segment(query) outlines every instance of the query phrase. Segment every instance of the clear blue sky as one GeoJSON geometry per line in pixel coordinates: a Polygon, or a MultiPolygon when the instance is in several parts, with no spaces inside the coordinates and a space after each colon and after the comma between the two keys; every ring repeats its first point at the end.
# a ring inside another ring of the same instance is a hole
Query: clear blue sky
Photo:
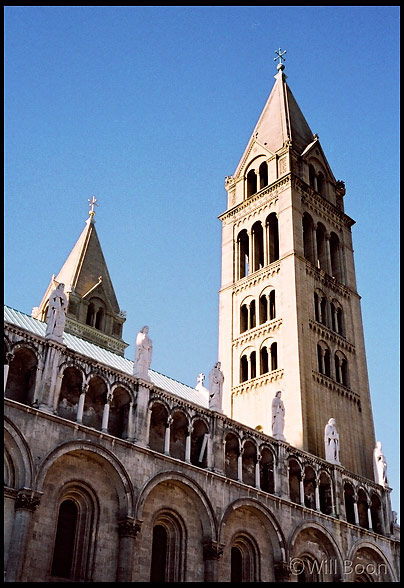
{"type": "Polygon", "coordinates": [[[221,227],[217,216],[226,209],[224,178],[234,172],[275,80],[274,50],[286,49],[288,83],[313,132],[317,134],[336,178],[346,181],[345,212],[354,219],[353,236],[358,288],[361,299],[376,434],[386,453],[394,509],[399,511],[399,132],[399,7],[370,6],[360,7],[197,7],[85,7],[6,7],[5,12],[5,304],[29,314],[40,301],[53,273],[58,272],[84,226],[88,213],[88,197],[97,196],[96,225],[120,307],[128,312],[123,337],[130,344],[126,357],[133,358],[135,337],[140,327],[148,323],[154,348],[152,368],[193,387],[201,370],[207,375],[217,358],[218,291],[220,286],[221,227]]]}

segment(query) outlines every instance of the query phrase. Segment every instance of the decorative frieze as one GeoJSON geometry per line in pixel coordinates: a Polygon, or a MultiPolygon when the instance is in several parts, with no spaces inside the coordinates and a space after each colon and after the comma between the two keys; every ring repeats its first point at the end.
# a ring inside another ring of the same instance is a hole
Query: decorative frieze
{"type": "Polygon", "coordinates": [[[279,329],[282,324],[282,319],[275,319],[273,320],[248,331],[247,331],[235,339],[233,341],[233,348],[241,347],[248,343],[251,343],[257,339],[260,339],[265,336],[270,334],[279,329]]]}
{"type": "Polygon", "coordinates": [[[349,399],[351,401],[360,406],[360,395],[342,384],[337,382],[329,377],[314,370],[312,370],[312,376],[315,381],[337,393],[339,395],[349,399]]]}
{"type": "Polygon", "coordinates": [[[233,293],[237,295],[263,281],[265,281],[279,273],[280,269],[280,261],[276,261],[271,264],[243,278],[234,285],[233,289],[233,293]]]}
{"type": "Polygon", "coordinates": [[[331,341],[339,347],[337,348],[342,348],[351,353],[355,353],[355,346],[340,335],[336,333],[320,323],[309,318],[309,326],[312,331],[320,335],[324,339],[331,341]]]}

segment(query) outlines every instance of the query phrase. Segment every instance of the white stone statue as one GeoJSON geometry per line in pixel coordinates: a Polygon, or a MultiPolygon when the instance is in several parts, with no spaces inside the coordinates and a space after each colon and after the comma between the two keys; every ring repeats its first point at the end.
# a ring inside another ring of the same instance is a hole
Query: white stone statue
{"type": "Polygon", "coordinates": [[[63,342],[63,333],[66,320],[67,304],[67,298],[64,292],[64,284],[60,283],[51,293],[49,297],[49,303],[46,320],[47,326],[45,336],[46,339],[53,339],[59,342],[63,342]]]}
{"type": "Polygon", "coordinates": [[[220,362],[217,362],[210,372],[209,377],[209,409],[219,412],[222,412],[222,393],[224,378],[222,371],[220,370],[221,364],[220,362]]]}
{"type": "Polygon", "coordinates": [[[336,422],[334,418],[330,418],[325,428],[324,438],[325,446],[325,459],[331,463],[335,464],[340,465],[339,454],[340,447],[339,442],[339,435],[336,426],[336,422]]]}
{"type": "Polygon", "coordinates": [[[272,436],[276,439],[280,440],[285,441],[284,433],[285,417],[285,409],[284,404],[281,398],[281,391],[277,391],[273,399],[272,404],[272,436]]]}
{"type": "Polygon", "coordinates": [[[134,376],[145,379],[150,379],[148,373],[151,364],[152,354],[152,340],[148,337],[149,327],[144,325],[136,337],[136,347],[133,371],[134,376]]]}
{"type": "Polygon", "coordinates": [[[379,440],[376,444],[373,455],[374,459],[374,472],[375,482],[383,486],[388,486],[387,471],[387,463],[384,455],[382,449],[382,445],[379,440]]]}

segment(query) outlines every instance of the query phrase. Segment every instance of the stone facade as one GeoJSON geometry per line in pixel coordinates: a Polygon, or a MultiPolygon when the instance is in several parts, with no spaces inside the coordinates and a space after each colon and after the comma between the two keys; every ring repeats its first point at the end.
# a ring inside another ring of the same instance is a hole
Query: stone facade
{"type": "MultiPolygon", "coordinates": [[[[67,403],[55,398],[39,385],[45,396],[36,398],[35,407],[17,392],[18,381],[11,360],[7,380],[5,406],[6,451],[5,546],[6,581],[70,581],[53,569],[60,505],[73,500],[78,510],[76,536],[81,548],[72,554],[69,580],[78,581],[150,581],[153,550],[153,529],[163,527],[170,546],[165,577],[175,581],[230,581],[239,563],[243,581],[297,581],[300,559],[306,566],[305,572],[320,581],[352,581],[357,577],[396,582],[398,549],[390,508],[389,489],[380,485],[212,411],[113,368],[93,362],[9,323],[5,325],[9,357],[30,351],[40,360],[37,364],[52,366],[45,358],[50,353],[62,376],[59,392],[75,409],[61,417],[67,403]],[[79,394],[93,394],[97,389],[102,398],[98,418],[85,425],[79,413],[79,394]],[[76,399],[70,397],[64,381],[73,382],[72,370],[83,383],[76,399]],[[131,409],[115,418],[124,390],[131,409]],[[201,454],[204,435],[208,436],[205,453],[201,454]]],[[[40,382],[48,380],[46,370],[37,371],[40,382]]]]}

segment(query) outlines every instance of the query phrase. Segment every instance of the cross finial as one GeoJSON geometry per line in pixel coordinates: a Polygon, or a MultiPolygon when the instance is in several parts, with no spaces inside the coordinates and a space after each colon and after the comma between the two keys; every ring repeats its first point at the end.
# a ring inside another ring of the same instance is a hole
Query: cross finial
{"type": "Polygon", "coordinates": [[[90,210],[89,214],[92,218],[95,215],[94,206],[98,206],[96,197],[93,194],[92,200],[88,199],[90,210]]]}
{"type": "Polygon", "coordinates": [[[279,60],[279,64],[278,62],[277,68],[278,70],[282,69],[283,70],[285,66],[283,65],[282,61],[285,61],[285,58],[282,56],[288,52],[286,50],[282,51],[281,52],[281,48],[278,49],[278,50],[274,52],[276,55],[276,57],[274,59],[275,62],[278,58],[279,60]]]}

